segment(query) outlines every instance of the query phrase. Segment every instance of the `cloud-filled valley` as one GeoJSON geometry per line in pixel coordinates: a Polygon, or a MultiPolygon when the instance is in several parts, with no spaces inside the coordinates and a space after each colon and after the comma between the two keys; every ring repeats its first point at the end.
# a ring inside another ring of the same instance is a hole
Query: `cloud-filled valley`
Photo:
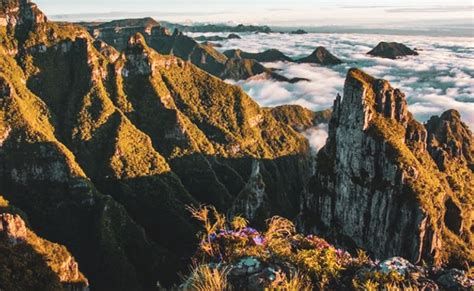
{"type": "Polygon", "coordinates": [[[342,92],[346,71],[352,67],[358,67],[377,77],[389,80],[394,87],[398,87],[406,94],[410,110],[418,120],[423,122],[433,115],[437,115],[448,109],[455,109],[461,112],[462,118],[473,129],[474,124],[474,44],[471,38],[458,38],[436,37],[348,34],[309,34],[301,35],[279,34],[241,34],[242,38],[223,41],[221,51],[238,48],[250,52],[258,52],[274,48],[295,59],[309,55],[318,46],[323,46],[345,62],[333,67],[323,67],[316,65],[278,62],[265,64],[269,67],[279,69],[279,73],[288,77],[298,77],[307,78],[311,82],[301,82],[294,84],[265,80],[250,80],[237,82],[262,106],[275,106],[285,104],[298,104],[313,110],[321,110],[331,107],[336,94],[342,92]],[[395,60],[376,58],[365,54],[382,41],[394,41],[403,43],[412,48],[417,48],[420,55],[395,60]]]}

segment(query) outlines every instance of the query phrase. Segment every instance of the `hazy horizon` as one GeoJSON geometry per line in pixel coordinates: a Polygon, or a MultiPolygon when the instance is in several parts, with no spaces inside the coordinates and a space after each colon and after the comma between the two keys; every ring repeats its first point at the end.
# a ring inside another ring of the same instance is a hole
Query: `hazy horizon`
{"type": "Polygon", "coordinates": [[[100,2],[88,0],[75,2],[54,0],[38,0],[35,1],[48,16],[54,20],[79,21],[106,20],[129,17],[133,18],[150,16],[162,21],[168,21],[182,23],[239,23],[294,27],[343,26],[354,25],[368,27],[400,28],[407,27],[436,27],[449,26],[472,27],[474,21],[473,17],[474,7],[472,1],[456,0],[446,5],[444,1],[426,1],[422,0],[410,1],[386,1],[382,6],[375,1],[366,1],[363,6],[354,0],[338,1],[320,1],[317,5],[308,0],[293,1],[290,5],[285,1],[255,1],[243,0],[236,2],[228,2],[213,0],[202,0],[194,1],[186,0],[168,1],[164,3],[150,0],[138,0],[133,2],[105,0],[100,2]]]}

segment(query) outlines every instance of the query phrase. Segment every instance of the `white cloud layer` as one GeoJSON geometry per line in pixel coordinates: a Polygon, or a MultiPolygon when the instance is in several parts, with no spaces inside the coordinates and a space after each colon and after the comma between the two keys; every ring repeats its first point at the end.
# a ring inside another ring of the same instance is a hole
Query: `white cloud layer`
{"type": "Polygon", "coordinates": [[[380,35],[348,34],[311,34],[301,35],[279,34],[241,34],[242,39],[234,39],[222,42],[223,46],[220,50],[239,48],[251,52],[257,52],[272,48],[276,48],[295,59],[308,55],[318,46],[323,46],[346,63],[329,68],[314,65],[286,63],[268,63],[267,66],[280,69],[282,74],[289,77],[301,77],[310,79],[310,82],[301,82],[292,84],[263,80],[253,80],[237,82],[262,106],[275,106],[285,104],[299,104],[313,110],[320,110],[331,107],[337,92],[342,92],[345,76],[349,68],[358,67],[378,78],[386,79],[406,93],[409,108],[418,120],[423,122],[433,115],[438,115],[449,109],[459,110],[463,120],[474,130],[474,42],[472,38],[380,35]],[[370,57],[366,53],[381,41],[394,41],[403,43],[410,47],[419,49],[419,56],[393,60],[370,57]]]}
{"type": "Polygon", "coordinates": [[[315,127],[311,128],[302,133],[308,139],[310,146],[314,153],[317,153],[326,143],[328,136],[328,125],[326,124],[322,124],[315,127]]]}

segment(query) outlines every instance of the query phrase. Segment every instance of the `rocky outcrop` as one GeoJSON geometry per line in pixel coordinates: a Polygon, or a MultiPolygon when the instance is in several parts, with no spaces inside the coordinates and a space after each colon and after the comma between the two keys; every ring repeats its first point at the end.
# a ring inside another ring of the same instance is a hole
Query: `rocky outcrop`
{"type": "Polygon", "coordinates": [[[462,122],[459,112],[452,110],[444,112],[441,116],[434,116],[428,121],[426,125],[428,137],[427,143],[428,145],[428,150],[441,171],[445,171],[449,166],[450,163],[466,162],[470,169],[474,171],[474,144],[472,140],[472,133],[469,129],[466,124],[462,122]]]}
{"type": "Polygon", "coordinates": [[[322,47],[318,47],[312,54],[304,58],[300,59],[299,59],[295,62],[302,63],[310,63],[319,64],[323,66],[330,66],[335,65],[342,64],[342,61],[329,52],[326,48],[322,47]]]}
{"type": "Polygon", "coordinates": [[[263,52],[257,53],[250,53],[242,51],[238,49],[236,50],[229,50],[223,53],[228,57],[231,58],[236,57],[240,57],[246,59],[253,59],[259,62],[274,62],[281,61],[292,62],[293,60],[278,50],[276,49],[270,49],[263,52]]]}
{"type": "Polygon", "coordinates": [[[28,0],[5,0],[0,3],[0,26],[5,26],[14,27],[18,25],[26,27],[24,29],[29,29],[33,26],[46,22],[47,20],[46,16],[39,10],[36,4],[32,3],[28,0]]]}
{"type": "Polygon", "coordinates": [[[387,81],[377,80],[357,69],[351,69],[348,73],[344,89],[344,97],[337,96],[329,126],[329,137],[326,146],[319,152],[317,160],[317,172],[310,182],[305,208],[308,229],[331,235],[341,244],[365,249],[378,258],[401,255],[413,261],[430,260],[438,263],[451,259],[456,262],[458,256],[472,262],[474,252],[466,251],[472,243],[472,234],[460,235],[462,231],[470,231],[461,223],[470,223],[467,213],[473,211],[467,200],[459,207],[457,200],[466,195],[472,198],[472,172],[465,168],[459,173],[450,172],[448,180],[457,180],[448,184],[444,175],[439,172],[427,149],[427,131],[424,126],[413,119],[408,111],[404,94],[397,89],[393,89],[387,81]],[[444,230],[453,228],[459,237],[455,240],[444,230]],[[450,199],[456,200],[455,206],[443,202],[450,199]],[[447,249],[446,244],[454,244],[458,246],[447,249]],[[464,181],[458,180],[457,175],[465,177],[464,181]],[[444,210],[448,217],[443,220],[444,210]],[[460,209],[467,211],[461,214],[460,209]]]}
{"type": "Polygon", "coordinates": [[[7,290],[24,290],[28,289],[61,290],[88,290],[89,282],[79,270],[77,262],[75,260],[65,247],[50,242],[39,237],[26,227],[26,224],[20,216],[6,213],[0,214],[0,256],[1,260],[0,273],[0,288],[7,290]]]}
{"type": "Polygon", "coordinates": [[[402,57],[413,55],[414,56],[418,55],[417,51],[412,50],[403,44],[402,43],[390,42],[380,42],[376,47],[369,52],[367,53],[370,55],[383,58],[396,59],[402,57]]]}

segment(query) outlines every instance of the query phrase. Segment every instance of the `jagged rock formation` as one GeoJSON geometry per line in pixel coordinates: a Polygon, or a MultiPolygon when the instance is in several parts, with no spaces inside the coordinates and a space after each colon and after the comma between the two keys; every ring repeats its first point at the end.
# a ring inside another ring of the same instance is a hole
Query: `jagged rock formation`
{"type": "MultiPolygon", "coordinates": [[[[175,282],[178,270],[184,268],[195,247],[195,227],[185,209],[187,204],[210,203],[224,211],[230,209],[239,213],[246,207],[250,219],[262,222],[272,214],[295,216],[299,209],[300,197],[293,194],[302,192],[309,162],[308,142],[290,127],[276,120],[270,112],[261,108],[238,87],[232,86],[177,57],[161,55],[148,46],[144,36],[139,33],[128,39],[122,53],[92,37],[85,29],[75,25],[39,21],[30,26],[21,16],[18,21],[1,30],[0,63],[0,190],[8,200],[27,214],[33,230],[41,236],[64,245],[70,250],[95,289],[139,290],[153,288],[158,280],[165,285],[175,282]],[[258,200],[265,196],[268,202],[250,210],[245,202],[258,200]],[[259,187],[254,187],[256,176],[260,177],[259,187]],[[20,30],[22,37],[16,38],[20,30]]],[[[177,34],[169,37],[165,31],[151,23],[146,34],[150,40],[163,35],[177,41],[185,36],[177,34]]]]}
{"type": "Polygon", "coordinates": [[[24,220],[17,214],[12,214],[8,213],[12,207],[0,195],[0,287],[4,290],[88,290],[88,281],[79,270],[77,262],[75,260],[65,247],[40,238],[27,227],[24,220]]]}
{"type": "Polygon", "coordinates": [[[463,152],[469,152],[472,137],[459,120],[459,114],[452,111],[443,114],[441,118],[433,118],[426,127],[414,120],[408,111],[404,94],[397,89],[393,89],[387,81],[377,80],[357,69],[350,69],[346,79],[343,98],[337,97],[329,127],[329,138],[327,144],[318,154],[316,175],[311,179],[304,209],[306,228],[333,235],[341,243],[369,250],[376,258],[385,258],[398,254],[417,262],[424,260],[439,263],[448,261],[462,265],[464,261],[470,262],[474,260],[472,225],[474,178],[473,172],[468,166],[469,162],[463,152]],[[440,157],[449,153],[456,153],[457,158],[456,165],[445,171],[439,171],[435,161],[440,157]],[[456,135],[446,134],[456,127],[456,135]],[[427,146],[427,132],[431,140],[427,146]]]}
{"type": "Polygon", "coordinates": [[[450,167],[449,163],[457,163],[460,161],[465,161],[470,169],[474,171],[474,143],[472,140],[472,133],[467,126],[461,120],[460,114],[454,110],[448,110],[439,117],[434,115],[426,124],[428,140],[427,139],[428,150],[433,157],[440,170],[444,171],[450,167]]]}
{"type": "MultiPolygon", "coordinates": [[[[236,80],[247,79],[254,76],[259,76],[263,75],[267,78],[272,78],[278,81],[289,82],[296,82],[302,80],[297,78],[291,80],[272,71],[254,60],[248,60],[240,56],[228,57],[214,49],[213,45],[199,43],[194,39],[185,35],[180,31],[176,29],[172,35],[168,30],[155,21],[150,18],[145,19],[127,20],[121,20],[104,23],[82,23],[96,39],[104,42],[112,46],[118,50],[122,50],[126,48],[130,37],[136,33],[142,34],[150,47],[162,54],[176,56],[197,66],[207,72],[222,79],[232,79],[236,80]]],[[[220,40],[219,36],[216,40],[220,40]]]]}
{"type": "Polygon", "coordinates": [[[369,52],[367,53],[370,55],[384,58],[395,59],[406,56],[414,55],[415,56],[419,54],[416,51],[412,50],[403,44],[394,42],[380,42],[376,47],[369,52]]]}
{"type": "Polygon", "coordinates": [[[274,62],[281,61],[292,62],[293,60],[278,50],[276,49],[270,49],[260,53],[250,53],[242,51],[238,49],[236,50],[229,50],[224,52],[224,56],[225,55],[230,58],[237,56],[239,56],[245,59],[253,59],[259,62],[274,62]]]}
{"type": "Polygon", "coordinates": [[[322,47],[319,47],[315,49],[315,50],[312,54],[304,58],[298,60],[295,62],[302,63],[310,63],[319,64],[325,66],[330,66],[335,65],[342,64],[342,61],[329,52],[326,48],[322,47]]]}

